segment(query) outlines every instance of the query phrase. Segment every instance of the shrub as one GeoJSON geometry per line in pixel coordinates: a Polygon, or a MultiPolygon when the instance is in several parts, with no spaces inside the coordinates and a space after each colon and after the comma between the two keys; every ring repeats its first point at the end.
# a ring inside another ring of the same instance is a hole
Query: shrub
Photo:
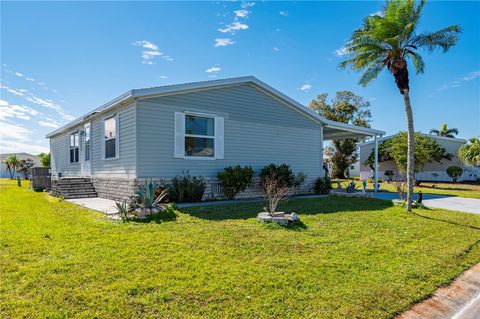
{"type": "Polygon", "coordinates": [[[223,172],[217,174],[223,192],[228,199],[234,199],[238,193],[243,192],[246,188],[251,186],[254,175],[254,170],[249,166],[242,167],[238,165],[234,167],[226,167],[223,172]]]}
{"type": "Polygon", "coordinates": [[[316,194],[328,194],[332,188],[332,183],[330,178],[328,177],[321,177],[317,179],[314,186],[314,190],[316,194]]]}
{"type": "Polygon", "coordinates": [[[177,202],[200,202],[202,198],[205,191],[206,186],[205,182],[203,178],[189,175],[187,171],[186,175],[185,173],[181,176],[177,176],[172,179],[171,183],[168,187],[171,199],[177,202]]]}
{"type": "Polygon", "coordinates": [[[127,221],[128,220],[129,206],[127,202],[127,200],[124,200],[120,202],[115,202],[117,211],[123,221],[127,221]]]}
{"type": "Polygon", "coordinates": [[[287,199],[290,194],[295,193],[295,190],[304,182],[306,175],[301,172],[296,175],[293,173],[289,165],[285,164],[275,165],[277,164],[269,164],[262,169],[260,175],[260,185],[264,197],[267,203],[265,210],[271,214],[275,213],[276,209],[280,202],[287,199]]]}
{"type": "MultiPolygon", "coordinates": [[[[370,183],[374,184],[375,182],[374,177],[369,177],[367,180],[368,183],[370,183]]],[[[383,183],[383,178],[382,180],[379,176],[378,181],[378,183],[383,183]]]]}
{"type": "Polygon", "coordinates": [[[388,180],[388,182],[391,182],[393,178],[393,177],[395,174],[392,170],[388,170],[384,172],[384,175],[387,176],[388,180]]]}
{"type": "Polygon", "coordinates": [[[458,178],[463,174],[463,169],[457,166],[449,166],[446,171],[449,177],[452,178],[452,179],[454,183],[457,182],[458,178]]]}

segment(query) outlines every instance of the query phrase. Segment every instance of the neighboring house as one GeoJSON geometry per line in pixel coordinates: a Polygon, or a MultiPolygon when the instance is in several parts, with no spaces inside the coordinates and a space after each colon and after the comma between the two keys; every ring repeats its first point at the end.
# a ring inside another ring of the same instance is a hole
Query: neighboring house
{"type": "Polygon", "coordinates": [[[348,172],[350,177],[359,177],[360,175],[360,162],[357,160],[356,162],[349,166],[348,172]]]}
{"type": "MultiPolygon", "coordinates": [[[[446,169],[451,166],[458,166],[463,168],[464,172],[459,181],[476,180],[480,175],[480,168],[470,167],[466,167],[456,156],[459,148],[467,141],[463,139],[442,137],[440,136],[425,134],[421,134],[435,140],[449,153],[454,155],[451,160],[444,159],[439,163],[435,161],[428,162],[424,165],[423,170],[415,174],[416,178],[423,181],[453,181],[446,172],[446,169]]],[[[364,164],[364,163],[370,154],[374,146],[373,140],[359,145],[360,149],[360,158],[359,162],[360,168],[360,176],[362,180],[366,179],[373,176],[373,171],[370,166],[364,164]]],[[[389,161],[379,162],[378,173],[378,178],[387,179],[387,176],[384,175],[385,171],[391,170],[398,176],[398,170],[393,160],[389,161]]],[[[378,139],[378,143],[380,144],[384,141],[389,139],[396,135],[393,135],[378,139]]]]}
{"type": "MultiPolygon", "coordinates": [[[[0,178],[10,178],[10,173],[8,172],[6,164],[4,162],[9,155],[11,154],[16,155],[19,160],[21,160],[29,158],[33,160],[35,165],[33,166],[40,166],[40,159],[35,155],[27,153],[4,153],[0,154],[0,160],[1,164],[0,169],[0,178]]],[[[18,171],[16,175],[15,173],[15,177],[18,176],[23,177],[23,174],[19,172],[18,171]]]]}
{"type": "MultiPolygon", "coordinates": [[[[50,140],[52,183],[69,182],[71,177],[85,177],[91,180],[96,192],[101,197],[119,199],[133,194],[135,186],[147,180],[169,181],[173,177],[187,172],[191,175],[204,177],[207,183],[204,199],[220,197],[216,175],[226,167],[234,165],[251,165],[257,172],[268,163],[288,163],[295,172],[303,171],[308,177],[301,192],[309,192],[316,177],[324,176],[322,157],[323,141],[335,138],[359,136],[378,136],[385,132],[329,121],[254,77],[244,77],[166,86],[128,91],[123,95],[47,135],[50,140]]],[[[242,197],[259,196],[258,192],[249,190],[242,197]]]]}

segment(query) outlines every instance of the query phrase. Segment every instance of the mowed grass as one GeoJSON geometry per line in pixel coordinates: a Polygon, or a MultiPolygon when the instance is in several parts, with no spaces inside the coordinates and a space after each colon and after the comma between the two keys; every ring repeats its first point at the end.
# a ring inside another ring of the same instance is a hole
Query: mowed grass
{"type": "MultiPolygon", "coordinates": [[[[420,186],[414,186],[414,192],[417,193],[420,191],[425,194],[431,194],[462,197],[480,199],[480,184],[468,183],[456,183],[434,182],[422,182],[420,186]]],[[[381,190],[392,192],[396,192],[393,182],[388,183],[385,179],[381,184],[380,189],[381,190]]],[[[350,180],[342,180],[342,187],[346,187],[350,180]]],[[[374,186],[372,182],[367,184],[367,189],[373,190],[374,186]]],[[[362,182],[357,180],[356,183],[358,188],[363,189],[362,182]]],[[[334,180],[333,187],[336,188],[336,180],[334,180]]]]}
{"type": "Polygon", "coordinates": [[[451,281],[463,271],[480,260],[480,215],[422,209],[409,214],[385,201],[366,199],[327,198],[289,201],[283,208],[299,212],[305,227],[293,229],[267,227],[256,222],[254,217],[262,208],[262,204],[240,204],[182,209],[176,221],[159,223],[112,222],[102,215],[53,198],[44,193],[29,192],[26,185],[19,189],[14,183],[1,180],[0,241],[1,256],[0,318],[273,318],[389,318],[429,295],[438,287],[451,281]]]}

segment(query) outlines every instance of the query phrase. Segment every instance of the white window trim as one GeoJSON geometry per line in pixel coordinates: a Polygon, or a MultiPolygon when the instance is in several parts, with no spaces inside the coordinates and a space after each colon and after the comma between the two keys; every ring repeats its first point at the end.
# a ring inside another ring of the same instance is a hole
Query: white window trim
{"type": "Polygon", "coordinates": [[[119,159],[119,138],[120,134],[119,119],[119,114],[115,114],[107,117],[104,117],[102,121],[102,134],[101,136],[102,140],[101,145],[102,143],[102,160],[106,161],[115,160],[119,159]],[[116,119],[115,120],[116,129],[115,146],[115,157],[111,157],[107,158],[105,156],[105,148],[106,144],[105,133],[105,121],[112,118],[116,119]]]}
{"type": "MultiPolygon", "coordinates": [[[[217,154],[215,146],[216,145],[217,133],[215,129],[214,130],[214,136],[202,135],[190,134],[186,134],[184,129],[183,136],[184,141],[186,137],[203,138],[213,139],[214,151],[214,156],[189,156],[185,155],[185,149],[183,153],[183,158],[187,160],[216,160],[217,158],[217,154]]],[[[185,116],[184,118],[185,120],[187,115],[188,115],[207,118],[212,118],[214,121],[214,128],[216,119],[218,116],[216,115],[196,112],[192,112],[186,111],[188,112],[184,112],[185,116]]]]}
{"type": "Polygon", "coordinates": [[[92,152],[92,129],[91,122],[84,124],[85,138],[85,144],[83,158],[84,162],[91,162],[92,152]],[[86,158],[87,150],[87,126],[89,130],[89,140],[88,138],[89,146],[89,157],[88,161],[86,158]]]}
{"type": "Polygon", "coordinates": [[[68,135],[68,152],[69,164],[72,165],[76,165],[80,163],[80,156],[81,158],[80,152],[80,131],[78,130],[74,131],[71,131],[68,135]],[[75,163],[75,161],[72,162],[70,158],[70,152],[72,147],[71,144],[71,138],[73,134],[77,134],[78,136],[78,143],[79,145],[75,145],[78,149],[78,155],[79,153],[78,159],[75,163]]]}

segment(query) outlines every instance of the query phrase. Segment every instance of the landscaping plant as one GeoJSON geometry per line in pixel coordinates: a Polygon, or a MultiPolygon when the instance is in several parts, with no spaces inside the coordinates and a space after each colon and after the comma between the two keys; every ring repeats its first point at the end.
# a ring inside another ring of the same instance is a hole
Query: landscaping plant
{"type": "Polygon", "coordinates": [[[296,192],[296,190],[305,180],[306,176],[301,172],[296,175],[293,173],[289,165],[285,164],[275,165],[277,164],[269,164],[262,169],[260,173],[260,186],[264,197],[266,201],[266,205],[265,210],[272,215],[274,214],[278,205],[296,192]]]}
{"type": "Polygon", "coordinates": [[[180,203],[185,202],[200,202],[202,199],[206,188],[206,184],[203,178],[189,175],[188,172],[181,176],[177,176],[172,179],[171,184],[166,187],[168,187],[170,196],[172,200],[180,203]]]}
{"type": "Polygon", "coordinates": [[[349,193],[355,193],[357,191],[357,187],[355,181],[353,180],[347,185],[346,190],[346,192],[349,193]]]}
{"type": "Polygon", "coordinates": [[[455,166],[449,166],[446,171],[449,177],[453,179],[451,180],[455,183],[456,183],[459,177],[463,174],[463,170],[461,167],[455,166]]]}
{"type": "Polygon", "coordinates": [[[220,182],[220,185],[224,194],[227,198],[231,200],[235,199],[236,195],[252,185],[254,175],[254,171],[251,166],[242,167],[238,165],[234,167],[226,167],[223,172],[218,173],[217,176],[220,182]]]}
{"type": "Polygon", "coordinates": [[[159,212],[161,208],[160,203],[167,197],[169,193],[168,189],[164,189],[158,194],[157,190],[162,187],[156,183],[151,181],[149,182],[145,181],[144,185],[137,185],[135,195],[137,207],[147,214],[159,212]]]}
{"type": "Polygon", "coordinates": [[[330,177],[320,177],[315,181],[314,190],[316,194],[328,194],[332,188],[332,183],[330,177]]]}
{"type": "Polygon", "coordinates": [[[476,138],[471,138],[468,143],[462,145],[458,151],[458,156],[461,161],[468,165],[473,165],[471,166],[479,165],[480,163],[480,137],[474,137],[476,138]]]}
{"type": "Polygon", "coordinates": [[[444,53],[457,43],[458,38],[461,28],[457,25],[448,26],[435,32],[416,34],[416,28],[420,20],[422,10],[426,0],[422,0],[418,3],[413,0],[393,0],[387,2],[381,11],[364,18],[362,26],[353,32],[351,38],[346,44],[343,50],[347,53],[347,59],[339,65],[344,68],[350,65],[353,70],[363,72],[359,82],[364,87],[377,77],[385,68],[393,75],[395,82],[404,101],[408,132],[408,145],[406,154],[407,166],[407,211],[411,211],[414,182],[414,169],[415,165],[414,150],[414,124],[410,96],[408,61],[409,60],[417,74],[423,73],[425,65],[419,51],[426,49],[431,52],[440,47],[444,53]]]}

